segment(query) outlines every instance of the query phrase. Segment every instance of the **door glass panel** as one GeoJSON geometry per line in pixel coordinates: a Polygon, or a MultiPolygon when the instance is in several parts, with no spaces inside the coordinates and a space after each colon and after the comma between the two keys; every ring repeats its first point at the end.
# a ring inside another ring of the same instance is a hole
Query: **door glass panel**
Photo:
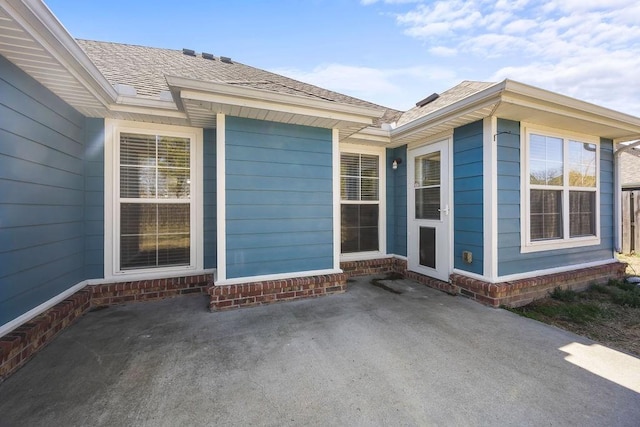
{"type": "Polygon", "coordinates": [[[440,187],[432,187],[430,188],[415,189],[415,219],[427,219],[440,220],[440,187]]]}
{"type": "Polygon", "coordinates": [[[441,166],[441,159],[440,152],[436,152],[415,158],[415,174],[414,178],[415,198],[415,219],[429,219],[440,220],[441,166]]]}
{"type": "Polygon", "coordinates": [[[419,261],[420,265],[435,269],[436,269],[436,229],[432,227],[420,227],[419,240],[419,261]]]}

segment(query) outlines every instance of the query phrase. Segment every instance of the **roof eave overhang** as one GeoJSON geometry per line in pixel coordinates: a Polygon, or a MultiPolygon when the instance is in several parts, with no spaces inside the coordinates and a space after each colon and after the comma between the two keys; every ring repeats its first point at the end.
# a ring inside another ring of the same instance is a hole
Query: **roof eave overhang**
{"type": "Polygon", "coordinates": [[[384,129],[377,127],[369,126],[351,135],[347,138],[341,141],[346,143],[382,147],[391,147],[391,135],[389,130],[384,129]]]}
{"type": "Polygon", "coordinates": [[[456,102],[446,106],[420,118],[391,130],[391,146],[397,146],[415,143],[425,140],[432,136],[441,134],[492,115],[500,101],[500,97],[506,82],[503,81],[456,102]]]}
{"type": "Polygon", "coordinates": [[[341,129],[341,139],[372,124],[374,119],[381,117],[385,111],[368,107],[358,106],[330,101],[268,91],[223,83],[204,81],[173,76],[165,76],[175,100],[179,99],[193,126],[214,127],[217,113],[241,117],[320,127],[341,129]]]}
{"type": "MultiPolygon", "coordinates": [[[[33,43],[34,47],[42,49],[37,50],[38,55],[47,61],[58,64],[64,68],[86,92],[81,97],[76,98],[64,91],[52,86],[50,82],[40,76],[33,76],[77,110],[85,114],[87,110],[91,111],[96,109],[105,108],[116,100],[117,94],[115,90],[88,57],[64,27],[45,4],[38,0],[11,1],[5,0],[0,0],[0,6],[16,27],[22,30],[19,35],[23,43],[33,43]],[[94,105],[89,106],[86,100],[90,98],[96,101],[94,105]]],[[[9,42],[3,45],[4,55],[29,74],[36,74],[29,67],[34,61],[24,53],[13,48],[9,42]]]]}
{"type": "Polygon", "coordinates": [[[640,138],[640,118],[553,92],[510,80],[505,80],[500,102],[494,113],[497,117],[517,121],[554,127],[614,140],[616,142],[630,141],[640,138]]]}
{"type": "Polygon", "coordinates": [[[542,89],[507,79],[454,103],[392,130],[389,147],[415,143],[426,140],[431,136],[443,134],[463,125],[492,116],[505,119],[558,128],[610,139],[619,142],[640,139],[640,118],[542,89]]]}

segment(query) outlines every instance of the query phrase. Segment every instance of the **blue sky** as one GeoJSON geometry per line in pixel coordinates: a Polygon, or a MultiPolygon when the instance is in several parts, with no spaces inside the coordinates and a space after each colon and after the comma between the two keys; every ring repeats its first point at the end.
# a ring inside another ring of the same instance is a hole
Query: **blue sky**
{"type": "Polygon", "coordinates": [[[107,2],[70,0],[44,0],[74,37],[177,49],[188,48],[229,57],[246,64],[278,73],[397,109],[406,110],[419,100],[434,92],[441,92],[463,80],[499,81],[508,78],[564,94],[640,117],[640,3],[635,0],[461,0],[439,1],[402,0],[283,0],[170,1],[114,0],[107,2]]]}

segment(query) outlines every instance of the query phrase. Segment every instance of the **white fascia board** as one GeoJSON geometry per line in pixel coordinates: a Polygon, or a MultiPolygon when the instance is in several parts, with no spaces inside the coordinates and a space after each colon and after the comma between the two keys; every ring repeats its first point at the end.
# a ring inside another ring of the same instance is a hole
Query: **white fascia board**
{"type": "Polygon", "coordinates": [[[225,104],[278,111],[332,119],[367,125],[371,125],[374,119],[380,117],[384,114],[384,110],[318,99],[313,99],[295,95],[285,94],[221,83],[208,82],[172,76],[166,76],[167,82],[172,89],[180,88],[180,94],[182,98],[208,102],[225,104]]]}
{"type": "Polygon", "coordinates": [[[457,116],[461,116],[475,110],[483,108],[499,101],[506,81],[503,81],[458,101],[437,110],[431,113],[396,128],[391,131],[392,140],[412,133],[421,128],[443,122],[457,116]]]}
{"type": "Polygon", "coordinates": [[[505,88],[502,98],[503,102],[562,115],[595,123],[626,131],[635,135],[640,134],[640,118],[603,107],[567,96],[514,81],[505,79],[505,88]]]}
{"type": "Polygon", "coordinates": [[[148,115],[153,115],[163,117],[175,118],[187,120],[189,116],[184,112],[179,110],[175,103],[169,101],[165,101],[141,98],[123,97],[119,95],[117,103],[108,105],[108,111],[116,113],[143,114],[148,115]]]}
{"type": "Polygon", "coordinates": [[[574,109],[595,116],[600,116],[606,120],[630,124],[635,127],[640,126],[640,118],[614,110],[574,98],[554,92],[553,92],[508,79],[504,81],[506,94],[517,94],[558,105],[570,109],[574,109]]]}
{"type": "Polygon", "coordinates": [[[390,131],[375,127],[367,127],[344,139],[343,142],[347,142],[356,144],[360,144],[380,146],[389,147],[391,142],[390,131]]]}
{"type": "Polygon", "coordinates": [[[101,103],[106,106],[117,98],[117,92],[100,72],[61,23],[44,3],[38,0],[30,0],[16,1],[0,0],[1,7],[33,37],[51,55],[58,61],[101,103]]]}

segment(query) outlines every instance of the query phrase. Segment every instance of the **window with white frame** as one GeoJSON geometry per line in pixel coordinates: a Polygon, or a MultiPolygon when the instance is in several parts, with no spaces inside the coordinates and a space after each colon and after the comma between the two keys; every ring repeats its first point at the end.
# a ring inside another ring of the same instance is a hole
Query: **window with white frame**
{"type": "Polygon", "coordinates": [[[532,129],[526,132],[526,169],[525,180],[527,213],[523,219],[526,237],[525,246],[541,250],[599,243],[598,223],[599,219],[599,157],[597,141],[587,137],[567,136],[532,129]]]}
{"type": "Polygon", "coordinates": [[[201,263],[197,261],[199,239],[197,238],[198,222],[197,207],[199,186],[197,182],[196,153],[199,142],[198,131],[184,130],[166,126],[114,121],[113,136],[112,173],[114,186],[110,192],[113,198],[111,243],[113,255],[111,260],[107,259],[113,273],[129,273],[167,269],[196,269],[201,263]]]}
{"type": "Polygon", "coordinates": [[[341,217],[341,250],[342,254],[380,251],[379,234],[380,206],[380,156],[371,154],[350,153],[342,152],[340,163],[341,217]]]}

